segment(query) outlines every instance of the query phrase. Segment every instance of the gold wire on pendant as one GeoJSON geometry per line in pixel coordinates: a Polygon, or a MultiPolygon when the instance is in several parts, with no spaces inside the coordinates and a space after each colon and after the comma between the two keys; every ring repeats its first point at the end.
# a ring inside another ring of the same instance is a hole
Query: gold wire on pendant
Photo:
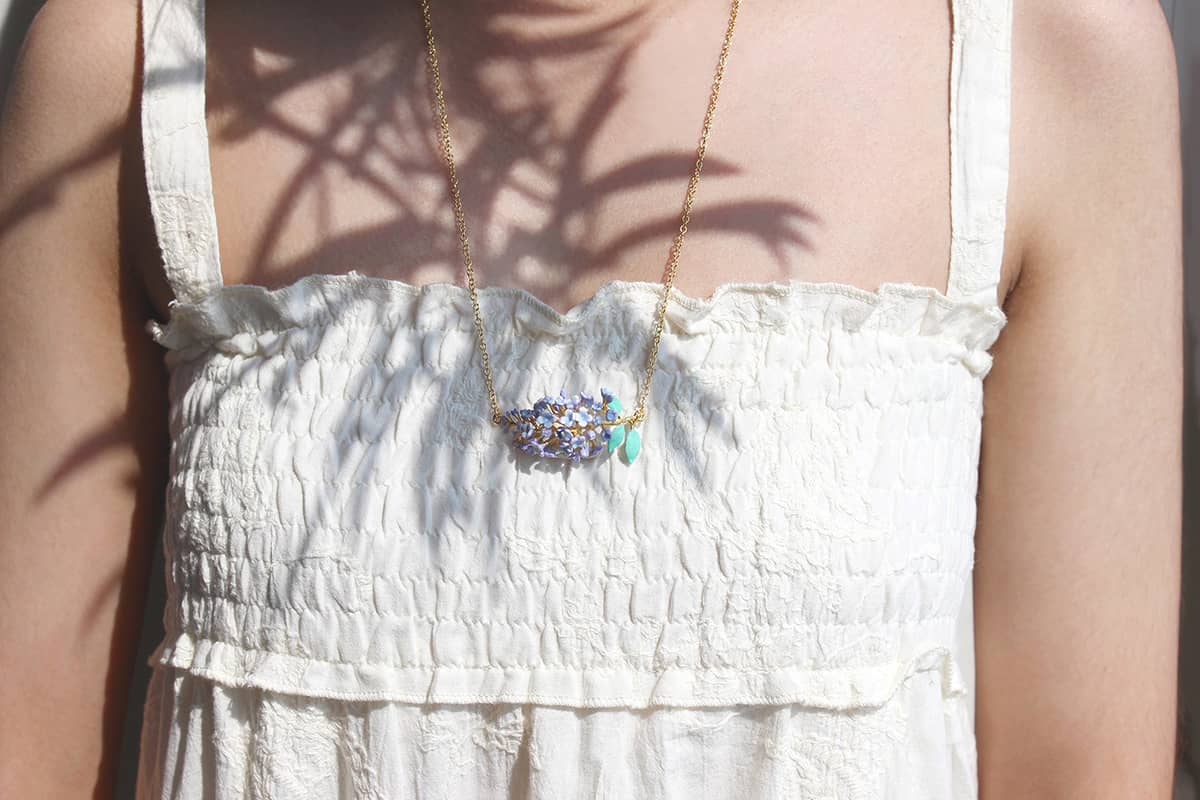
{"type": "Polygon", "coordinates": [[[672,245],[662,293],[658,302],[651,344],[635,407],[631,413],[621,417],[622,406],[609,390],[602,387],[600,400],[587,393],[543,397],[530,408],[502,412],[495,391],[454,158],[444,94],[439,69],[428,0],[421,0],[427,47],[427,62],[432,80],[441,147],[447,164],[454,215],[464,261],[482,370],[491,409],[491,423],[507,429],[515,446],[523,452],[542,457],[580,461],[622,447],[627,461],[631,463],[641,450],[641,438],[635,427],[646,418],[646,403],[650,392],[671,289],[677,272],[680,254],[703,165],[704,157],[739,9],[739,0],[732,0],[729,18],[711,89],[693,172],[688,185],[680,223],[672,245]]]}

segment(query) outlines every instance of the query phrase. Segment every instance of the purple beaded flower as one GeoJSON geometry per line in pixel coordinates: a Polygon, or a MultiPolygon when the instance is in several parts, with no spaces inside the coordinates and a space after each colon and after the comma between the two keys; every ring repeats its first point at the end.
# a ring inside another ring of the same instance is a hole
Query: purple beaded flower
{"type": "Polygon", "coordinates": [[[602,387],[599,401],[586,391],[567,396],[563,390],[557,396],[547,395],[535,402],[532,408],[525,409],[513,408],[501,417],[501,424],[508,432],[516,448],[522,452],[539,457],[567,460],[577,463],[617,449],[624,443],[626,459],[631,462],[636,457],[640,442],[637,431],[624,425],[612,425],[621,412],[621,404],[609,390],[602,387]]]}

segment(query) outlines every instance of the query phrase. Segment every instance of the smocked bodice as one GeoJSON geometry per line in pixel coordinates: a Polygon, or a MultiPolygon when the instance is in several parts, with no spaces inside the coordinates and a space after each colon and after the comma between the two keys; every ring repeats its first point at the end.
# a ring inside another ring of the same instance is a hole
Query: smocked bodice
{"type": "MultiPolygon", "coordinates": [[[[877,294],[831,284],[728,284],[707,301],[672,296],[643,434],[645,458],[553,467],[512,450],[489,420],[467,292],[450,283],[417,287],[353,275],[309,277],[280,290],[231,285],[195,304],[175,304],[170,324],[150,328],[170,351],[173,447],[169,493],[169,633],[162,656],[171,663],[230,681],[331,697],[447,701],[544,701],[587,706],[802,702],[833,706],[882,702],[913,669],[942,668],[949,687],[962,687],[953,657],[955,624],[971,569],[982,380],[1005,315],[998,308],[947,299],[930,288],[888,283],[877,294]]],[[[481,297],[499,396],[516,402],[565,388],[608,386],[632,399],[661,286],[613,281],[565,315],[520,290],[487,289],[481,297]]]]}

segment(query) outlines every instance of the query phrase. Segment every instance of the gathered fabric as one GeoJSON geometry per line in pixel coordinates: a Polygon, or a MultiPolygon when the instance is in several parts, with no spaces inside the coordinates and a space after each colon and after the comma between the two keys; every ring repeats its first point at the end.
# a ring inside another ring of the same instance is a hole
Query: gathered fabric
{"type": "MultiPolygon", "coordinates": [[[[252,798],[876,798],[973,800],[977,795],[970,605],[984,380],[1006,318],[997,301],[1007,184],[1010,0],[954,0],[951,72],[951,254],[947,289],[894,281],[871,291],[839,283],[730,281],[704,299],[671,290],[639,459],[546,465],[513,450],[489,418],[468,291],[451,283],[416,285],[357,273],[308,275],[278,289],[222,283],[204,120],[203,0],[143,0],[143,118],[147,182],[172,300],[169,319],[146,321],[169,366],[171,451],[163,533],[167,602],[143,719],[138,800],[252,798]]],[[[612,280],[564,314],[521,288],[483,287],[479,292],[499,397],[521,402],[576,387],[633,401],[662,286],[612,280]]]]}
{"type": "Polygon", "coordinates": [[[153,670],[145,715],[144,737],[156,745],[144,754],[138,791],[141,796],[203,797],[215,800],[324,798],[476,800],[499,798],[589,798],[654,800],[901,797],[941,800],[974,796],[976,761],[964,695],[946,696],[937,671],[916,672],[883,707],[846,712],[784,704],[713,708],[589,709],[538,704],[422,704],[342,701],[236,687],[195,677],[189,671],[167,666],[153,670]]]}
{"type": "MultiPolygon", "coordinates": [[[[956,691],[963,682],[952,652],[957,616],[970,575],[982,375],[991,361],[985,349],[1004,319],[994,308],[947,304],[921,288],[888,287],[874,297],[810,286],[730,285],[706,303],[679,298],[670,311],[644,434],[646,460],[548,468],[515,455],[479,408],[485,390],[474,358],[473,320],[466,291],[450,284],[409,287],[353,275],[307,278],[281,291],[237,286],[176,312],[169,326],[152,328],[171,349],[174,454],[169,488],[169,631],[157,659],[219,681],[314,696],[413,702],[535,702],[585,707],[793,703],[842,708],[882,704],[914,669],[938,669],[956,691]]],[[[632,396],[636,374],[620,368],[630,353],[644,352],[658,295],[653,284],[610,283],[570,314],[559,314],[522,291],[484,290],[482,308],[497,335],[492,354],[502,396],[521,396],[542,387],[583,386],[606,374],[618,396],[632,396]]]]}

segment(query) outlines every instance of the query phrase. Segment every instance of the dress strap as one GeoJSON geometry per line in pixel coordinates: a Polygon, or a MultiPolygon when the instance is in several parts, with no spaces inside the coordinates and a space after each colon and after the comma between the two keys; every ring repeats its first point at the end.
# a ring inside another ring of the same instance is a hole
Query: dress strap
{"type": "Polygon", "coordinates": [[[193,302],[222,285],[205,113],[206,46],[204,0],[141,0],[141,24],[143,71],[141,105],[143,156],[150,205],[167,280],[178,302],[193,302]]]}
{"type": "Polygon", "coordinates": [[[951,9],[953,23],[950,90],[951,200],[951,248],[947,296],[995,306],[1001,302],[998,293],[1004,249],[1009,167],[1012,8],[1014,0],[952,0],[951,9]]]}

